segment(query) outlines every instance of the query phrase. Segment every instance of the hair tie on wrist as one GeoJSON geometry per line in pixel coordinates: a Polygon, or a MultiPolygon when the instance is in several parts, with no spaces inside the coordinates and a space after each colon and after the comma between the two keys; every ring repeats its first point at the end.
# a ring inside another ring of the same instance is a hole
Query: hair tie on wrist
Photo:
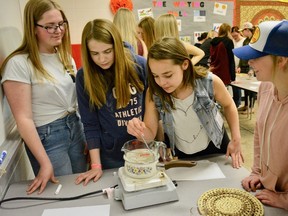
{"type": "Polygon", "coordinates": [[[91,165],[91,169],[100,169],[103,167],[101,166],[103,165],[94,163],[92,164],[91,165]]]}

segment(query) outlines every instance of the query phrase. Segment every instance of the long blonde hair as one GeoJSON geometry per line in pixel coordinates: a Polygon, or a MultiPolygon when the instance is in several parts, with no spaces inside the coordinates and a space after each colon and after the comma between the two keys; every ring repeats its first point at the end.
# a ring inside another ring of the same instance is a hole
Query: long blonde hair
{"type": "Polygon", "coordinates": [[[129,83],[135,87],[139,93],[144,90],[144,86],[140,79],[136,70],[137,65],[134,62],[133,56],[129,49],[124,49],[121,36],[115,25],[111,21],[104,19],[95,19],[95,20],[88,22],[85,26],[82,33],[82,40],[81,45],[82,61],[84,73],[84,81],[85,89],[89,95],[91,108],[96,107],[101,108],[106,102],[106,96],[108,89],[107,83],[103,75],[99,66],[95,64],[90,54],[88,43],[90,40],[94,40],[113,45],[114,55],[114,63],[111,67],[115,76],[114,82],[117,100],[117,108],[122,108],[128,105],[131,95],[129,88],[129,83]]]}
{"type": "Polygon", "coordinates": [[[179,38],[179,33],[178,28],[177,21],[174,15],[172,14],[161,14],[155,21],[155,36],[156,40],[157,40],[163,37],[174,37],[179,38]]]}
{"type": "Polygon", "coordinates": [[[155,31],[154,26],[155,20],[151,17],[150,16],[142,18],[138,24],[138,27],[142,29],[143,31],[143,40],[145,43],[149,51],[150,46],[151,47],[155,40],[155,31]]]}
{"type": "MultiPolygon", "coordinates": [[[[46,71],[41,62],[40,58],[39,51],[36,34],[35,32],[36,24],[42,17],[45,12],[55,9],[59,10],[62,16],[64,21],[67,23],[64,35],[62,39],[62,43],[57,47],[56,47],[59,57],[63,64],[64,69],[66,68],[73,75],[75,75],[72,64],[71,55],[71,43],[70,38],[69,25],[66,17],[63,11],[57,3],[51,0],[29,0],[26,5],[24,11],[24,36],[22,40],[22,44],[5,59],[1,67],[1,74],[2,74],[7,63],[13,56],[21,54],[28,54],[28,58],[31,62],[35,70],[34,71],[37,78],[45,78],[49,80],[53,80],[53,77],[46,71]]],[[[62,71],[65,72],[65,70],[62,71]]]]}
{"type": "Polygon", "coordinates": [[[136,21],[135,16],[133,13],[133,12],[126,8],[119,8],[116,13],[113,19],[113,23],[114,23],[120,33],[123,40],[123,41],[127,42],[132,45],[136,54],[138,53],[138,46],[137,44],[138,38],[136,29],[137,25],[136,21]]]}

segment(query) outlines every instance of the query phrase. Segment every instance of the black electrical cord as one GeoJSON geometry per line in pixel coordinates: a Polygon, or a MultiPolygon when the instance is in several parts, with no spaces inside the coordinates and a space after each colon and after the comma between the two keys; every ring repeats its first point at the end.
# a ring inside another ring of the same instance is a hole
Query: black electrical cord
{"type": "MultiPolygon", "coordinates": [[[[0,207],[2,207],[2,204],[8,202],[16,200],[46,200],[63,201],[68,201],[78,199],[87,196],[91,195],[104,193],[104,189],[100,189],[102,190],[99,190],[83,194],[77,196],[61,198],[42,197],[14,197],[6,199],[1,200],[0,203],[0,207]]],[[[119,185],[113,185],[115,186],[109,188],[114,188],[118,186],[119,185]]]]}

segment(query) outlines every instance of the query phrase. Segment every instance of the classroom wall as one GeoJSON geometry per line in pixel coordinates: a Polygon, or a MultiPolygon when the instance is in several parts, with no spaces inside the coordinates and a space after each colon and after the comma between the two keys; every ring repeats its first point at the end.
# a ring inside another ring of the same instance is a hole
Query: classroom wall
{"type": "MultiPolygon", "coordinates": [[[[14,0],[6,2],[5,0],[0,0],[0,6],[1,4],[0,13],[0,65],[1,65],[6,56],[10,53],[16,48],[18,47],[21,42],[22,36],[22,27],[21,10],[19,2],[14,0]],[[6,10],[13,11],[16,13],[7,13],[6,10]],[[5,3],[5,9],[2,7],[5,3]]],[[[1,87],[0,92],[0,102],[1,104],[0,109],[0,113],[4,113],[0,117],[0,147],[5,138],[15,125],[14,119],[12,118],[10,109],[6,100],[3,96],[3,92],[1,87]]]]}
{"type": "Polygon", "coordinates": [[[197,42],[197,37],[199,37],[202,32],[207,32],[213,29],[217,31],[219,27],[223,23],[229,23],[232,27],[233,23],[234,0],[210,1],[177,1],[173,0],[157,1],[145,1],[133,0],[133,11],[135,15],[137,22],[145,16],[153,16],[156,20],[160,15],[169,13],[174,15],[177,19],[180,38],[182,40],[184,40],[193,44],[197,42]]]}
{"type": "Polygon", "coordinates": [[[237,0],[236,2],[235,13],[234,15],[235,19],[235,25],[242,26],[244,22],[248,21],[255,25],[257,25],[263,21],[268,20],[277,20],[288,19],[288,1],[270,0],[253,1],[251,0],[237,0]]]}
{"type": "MultiPolygon", "coordinates": [[[[244,22],[249,21],[256,25],[261,21],[275,19],[288,19],[288,3],[275,0],[264,0],[260,1],[246,0],[219,0],[193,1],[171,0],[132,0],[134,12],[138,18],[138,9],[143,8],[152,8],[154,11],[155,19],[161,12],[165,13],[171,11],[177,12],[183,14],[180,19],[184,19],[183,30],[179,35],[186,36],[191,36],[198,31],[200,32],[213,27],[213,23],[218,23],[225,22],[234,25],[241,26],[244,22]],[[228,6],[226,16],[216,15],[211,12],[214,4],[217,2],[228,6]],[[193,23],[193,10],[202,10],[206,11],[207,17],[206,16],[207,22],[193,23]],[[183,6],[185,2],[198,3],[205,6],[197,8],[195,3],[192,7],[183,6]],[[161,3],[167,7],[160,7],[161,3]],[[191,20],[191,22],[187,24],[186,20],[191,20]],[[182,17],[186,14],[188,18],[182,17]],[[178,5],[177,8],[173,4],[178,5]],[[202,1],[205,4],[201,4],[202,1]]],[[[97,18],[106,18],[113,21],[113,15],[110,6],[110,0],[82,0],[81,2],[77,0],[58,0],[59,4],[63,7],[69,19],[71,26],[71,33],[73,53],[73,58],[74,56],[78,68],[81,67],[80,45],[81,41],[81,33],[84,26],[88,21],[97,18]]],[[[194,42],[193,37],[192,37],[190,42],[194,42]]]]}
{"type": "MultiPolygon", "coordinates": [[[[7,150],[7,155],[4,161],[0,166],[0,200],[4,195],[6,190],[11,182],[25,180],[29,179],[33,177],[32,171],[24,149],[24,145],[16,128],[14,119],[12,115],[8,104],[1,88],[0,89],[0,152],[7,150]]],[[[20,45],[23,33],[22,28],[22,17],[21,13],[24,1],[22,0],[0,0],[0,66],[4,59],[15,49],[20,45]]]]}
{"type": "Polygon", "coordinates": [[[71,32],[71,40],[72,44],[80,44],[81,42],[81,37],[82,31],[84,27],[87,22],[97,18],[103,18],[108,19],[112,21],[113,17],[113,15],[110,9],[110,0],[80,0],[82,1],[76,0],[56,0],[60,5],[63,9],[65,13],[68,18],[69,23],[71,32]]]}
{"type": "MultiPolygon", "coordinates": [[[[219,23],[226,22],[232,25],[233,19],[234,4],[235,0],[226,0],[218,1],[214,0],[204,1],[196,1],[199,2],[204,2],[203,7],[194,8],[197,6],[189,7],[185,7],[181,6],[187,1],[166,0],[162,1],[132,0],[135,15],[137,15],[137,10],[140,9],[150,7],[154,10],[154,14],[155,18],[162,13],[166,13],[172,10],[175,11],[182,11],[184,16],[184,11],[189,16],[178,18],[183,20],[180,35],[191,37],[191,44],[194,41],[193,36],[194,32],[199,31],[206,31],[213,28],[213,23],[219,23]],[[193,9],[205,10],[207,13],[206,22],[197,23],[193,22],[193,9]],[[215,2],[220,2],[228,6],[227,14],[224,16],[213,14],[213,7],[215,2]],[[179,7],[174,7],[174,2],[179,2],[179,7]],[[160,7],[159,5],[161,2],[167,6],[165,7],[160,7]],[[154,4],[156,1],[158,5],[154,4]]],[[[87,22],[96,18],[105,18],[113,21],[113,14],[110,8],[110,0],[81,0],[83,1],[75,0],[56,0],[61,5],[67,16],[69,21],[71,33],[72,50],[75,61],[78,68],[81,68],[81,58],[80,51],[81,35],[83,28],[87,22]]]]}
{"type": "Polygon", "coordinates": [[[57,0],[57,1],[63,9],[68,19],[70,27],[71,38],[72,48],[72,52],[77,68],[81,68],[81,56],[80,49],[81,37],[82,31],[86,23],[94,19],[99,18],[103,18],[108,19],[112,21],[113,19],[113,15],[110,9],[110,0],[80,0],[82,1],[76,0],[57,0]]]}

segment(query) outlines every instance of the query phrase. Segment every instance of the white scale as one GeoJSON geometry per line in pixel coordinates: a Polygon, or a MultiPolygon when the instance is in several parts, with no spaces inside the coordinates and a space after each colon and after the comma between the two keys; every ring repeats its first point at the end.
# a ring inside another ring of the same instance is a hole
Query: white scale
{"type": "Polygon", "coordinates": [[[120,167],[118,171],[118,185],[114,191],[114,198],[117,200],[122,200],[123,205],[125,210],[133,209],[148,206],[167,202],[178,201],[179,199],[176,189],[174,184],[164,171],[159,171],[152,177],[144,179],[138,179],[129,177],[125,173],[124,167],[120,167]]]}

